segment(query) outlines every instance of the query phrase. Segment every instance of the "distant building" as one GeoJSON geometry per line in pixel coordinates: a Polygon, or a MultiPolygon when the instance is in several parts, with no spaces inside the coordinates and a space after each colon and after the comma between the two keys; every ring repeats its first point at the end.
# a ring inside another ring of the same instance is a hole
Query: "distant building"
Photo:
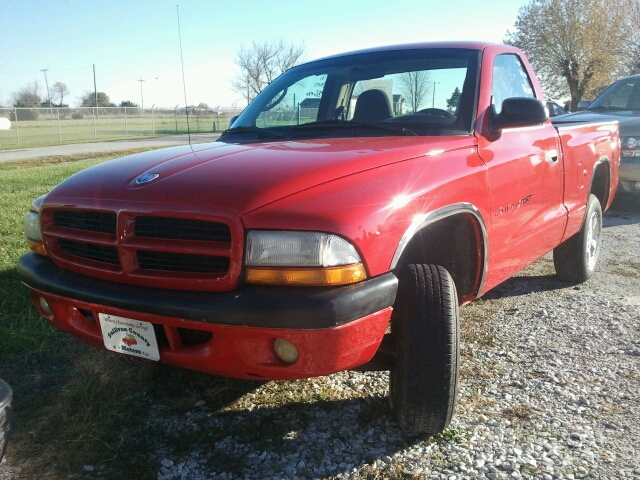
{"type": "Polygon", "coordinates": [[[393,106],[392,104],[394,115],[404,115],[405,99],[401,95],[395,94],[397,95],[393,95],[393,106]]]}
{"type": "Polygon", "coordinates": [[[305,98],[304,100],[300,102],[300,108],[313,108],[318,109],[320,104],[320,99],[318,98],[305,98]]]}

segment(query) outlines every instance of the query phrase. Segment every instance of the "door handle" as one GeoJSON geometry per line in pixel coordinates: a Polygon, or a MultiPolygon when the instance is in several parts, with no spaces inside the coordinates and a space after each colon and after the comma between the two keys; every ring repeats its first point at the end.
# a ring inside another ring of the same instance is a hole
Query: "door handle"
{"type": "Polygon", "coordinates": [[[558,161],[558,151],[555,149],[550,150],[546,151],[546,159],[548,163],[552,164],[556,164],[558,161]]]}

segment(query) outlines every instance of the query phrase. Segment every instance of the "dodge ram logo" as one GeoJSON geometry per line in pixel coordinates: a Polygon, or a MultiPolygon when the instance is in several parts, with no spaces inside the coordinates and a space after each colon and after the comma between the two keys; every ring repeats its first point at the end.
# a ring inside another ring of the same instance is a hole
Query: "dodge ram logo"
{"type": "Polygon", "coordinates": [[[136,179],[136,184],[143,184],[148,183],[154,180],[159,177],[159,174],[151,173],[147,173],[140,176],[136,179]]]}

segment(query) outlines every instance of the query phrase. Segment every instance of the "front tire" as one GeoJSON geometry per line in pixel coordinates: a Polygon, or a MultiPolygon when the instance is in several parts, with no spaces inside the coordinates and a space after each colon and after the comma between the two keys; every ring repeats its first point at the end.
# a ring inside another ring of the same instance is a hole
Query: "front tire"
{"type": "Polygon", "coordinates": [[[390,374],[390,401],[398,424],[404,431],[433,434],[442,432],[449,424],[454,410],[458,384],[459,342],[458,300],[455,285],[449,273],[442,266],[416,264],[407,266],[401,271],[397,299],[395,303],[391,329],[396,351],[396,363],[390,374]]]}
{"type": "Polygon", "coordinates": [[[582,283],[592,277],[599,259],[602,240],[602,209],[599,201],[595,195],[590,193],[584,221],[580,231],[568,239],[553,250],[554,265],[559,279],[571,283],[582,283]]]}

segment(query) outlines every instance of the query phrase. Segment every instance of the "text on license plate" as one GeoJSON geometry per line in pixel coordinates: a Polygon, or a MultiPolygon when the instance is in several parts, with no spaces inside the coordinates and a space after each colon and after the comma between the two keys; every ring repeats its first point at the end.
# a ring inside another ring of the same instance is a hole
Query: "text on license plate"
{"type": "Polygon", "coordinates": [[[156,361],[160,359],[158,346],[152,323],[117,316],[100,313],[99,318],[101,328],[105,347],[111,351],[140,357],[156,361]]]}

